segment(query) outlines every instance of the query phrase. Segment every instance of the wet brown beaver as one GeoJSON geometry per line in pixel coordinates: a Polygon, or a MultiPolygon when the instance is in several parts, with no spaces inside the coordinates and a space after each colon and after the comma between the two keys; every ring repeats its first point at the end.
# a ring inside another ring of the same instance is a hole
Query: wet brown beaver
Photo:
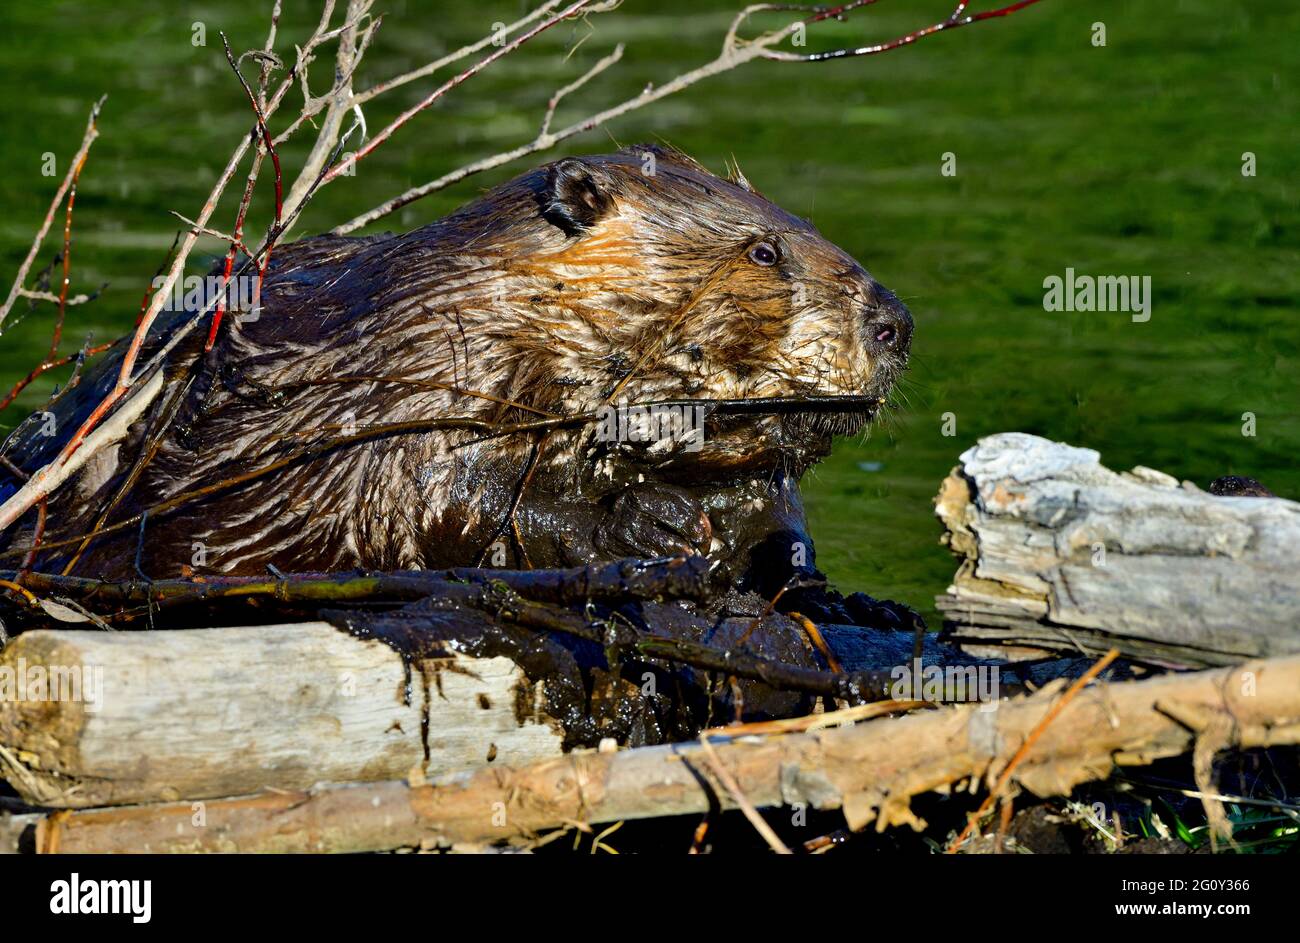
{"type": "MultiPolygon", "coordinates": [[[[63,570],[100,517],[119,528],[97,536],[75,560],[75,574],[119,578],[146,575],[415,568],[455,565],[550,566],[695,550],[717,559],[722,576],[738,580],[764,554],[784,570],[813,563],[796,486],[802,471],[828,451],[832,435],[860,429],[906,367],[912,326],[907,309],[852,258],[756,192],[740,175],[721,180],[679,151],[644,145],[610,155],[561,160],[524,174],[439,221],[403,235],[309,238],[277,250],[265,280],[259,319],[223,324],[216,347],[205,357],[197,330],[168,357],[162,389],[122,441],[98,454],[52,498],[38,570],[63,570]],[[848,412],[712,416],[701,441],[624,442],[598,422],[500,434],[500,427],[544,423],[553,416],[610,415],[606,403],[848,395],[870,398],[848,412]],[[157,504],[289,458],[276,472],[163,511],[157,504]],[[365,437],[377,425],[434,419],[462,425],[365,437]]],[[[74,429],[104,392],[121,362],[111,358],[53,409],[59,431],[74,429]]],[[[61,437],[39,435],[34,422],[18,431],[7,457],[30,472],[54,455],[61,437]]],[[[30,541],[34,511],[9,540],[10,567],[30,541]]]]}

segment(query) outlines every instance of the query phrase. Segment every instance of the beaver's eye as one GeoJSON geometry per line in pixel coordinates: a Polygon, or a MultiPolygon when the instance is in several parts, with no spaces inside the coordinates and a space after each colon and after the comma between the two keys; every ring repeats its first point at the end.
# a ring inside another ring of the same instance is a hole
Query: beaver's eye
{"type": "Polygon", "coordinates": [[[760,242],[752,247],[749,252],[749,257],[751,261],[760,266],[773,266],[778,260],[777,250],[770,242],[760,242]]]}

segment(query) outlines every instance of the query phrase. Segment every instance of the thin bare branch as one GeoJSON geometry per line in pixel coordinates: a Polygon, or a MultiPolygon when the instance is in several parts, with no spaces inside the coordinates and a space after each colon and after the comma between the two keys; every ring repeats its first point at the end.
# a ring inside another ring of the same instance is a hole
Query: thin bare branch
{"type": "Polygon", "coordinates": [[[637,96],[599,112],[555,132],[549,132],[549,122],[544,122],[543,132],[531,141],[513,149],[472,162],[427,183],[415,187],[330,230],[336,236],[351,233],[428,195],[446,188],[473,175],[551,148],[564,140],[589,131],[712,77],[732,70],[756,59],[783,61],[821,61],[849,56],[863,56],[889,51],[934,33],[1013,13],[1040,0],[1026,0],[991,11],[963,16],[967,3],[959,3],[954,12],[945,20],[878,46],[803,55],[782,52],[774,48],[802,27],[827,19],[842,18],[852,11],[871,5],[878,0],[858,0],[833,7],[816,7],[782,4],[757,4],[746,7],[735,16],[725,36],[718,57],[659,86],[649,85],[637,96]],[[807,19],[792,21],[783,27],[748,40],[738,37],[739,29],[756,12],[800,11],[812,13],[807,19]]]}
{"type": "Polygon", "coordinates": [[[353,76],[383,18],[375,18],[359,33],[360,24],[370,13],[373,0],[349,0],[345,23],[341,29],[335,61],[335,80],[328,93],[315,99],[309,96],[306,65],[302,66],[301,77],[303,83],[304,105],[300,115],[282,137],[287,137],[305,120],[309,120],[324,109],[325,115],[312,147],[292,185],[285,205],[289,214],[302,203],[308,190],[327,166],[342,131],[344,116],[354,108],[353,76]]]}
{"type": "Polygon", "coordinates": [[[558,131],[541,133],[530,142],[508,151],[475,161],[430,182],[413,188],[334,228],[331,232],[337,235],[350,233],[417,200],[454,184],[472,175],[509,163],[522,157],[548,149],[565,140],[598,127],[610,121],[681,91],[703,80],[735,68],[760,56],[767,45],[779,42],[793,33],[799,24],[794,22],[779,30],[765,35],[745,46],[736,45],[730,32],[721,52],[717,58],[660,86],[649,85],[637,96],[572,124],[558,131]]]}
{"type": "Polygon", "coordinates": [[[18,296],[33,301],[44,301],[56,304],[62,303],[69,307],[88,303],[98,298],[104,286],[100,289],[90,294],[79,294],[74,296],[61,298],[61,296],[48,291],[36,291],[23,288],[18,291],[18,296]]]}
{"type": "Polygon", "coordinates": [[[102,96],[92,107],[82,141],[69,166],[68,171],[53,198],[43,222],[36,235],[27,255],[22,263],[6,300],[0,307],[0,325],[2,325],[17,298],[21,294],[29,270],[53,222],[55,213],[79,173],[91,146],[98,135],[97,119],[107,96],[102,96]]]}
{"type": "MultiPolygon", "coordinates": [[[[875,55],[908,45],[930,35],[994,18],[1004,17],[1041,1],[1039,0],[1024,0],[993,10],[962,16],[970,0],[961,0],[947,19],[903,35],[887,42],[865,46],[805,54],[797,54],[773,50],[767,51],[763,57],[774,61],[793,62],[821,62],[839,59],[875,55]]],[[[859,0],[842,7],[820,12],[810,22],[825,19],[874,2],[876,0],[859,0]]]]}
{"type": "MultiPolygon", "coordinates": [[[[378,133],[351,158],[351,163],[359,162],[388,140],[394,133],[416,115],[423,111],[448,92],[482,71],[494,62],[512,52],[541,33],[566,19],[570,18],[592,5],[593,0],[576,0],[563,10],[547,18],[472,66],[445,82],[418,103],[405,111],[378,133]]],[[[321,185],[327,184],[345,170],[349,164],[337,164],[325,174],[321,185]]]]}
{"type": "Polygon", "coordinates": [[[411,71],[379,83],[357,94],[354,99],[357,104],[362,105],[376,97],[393,89],[433,74],[445,67],[482,50],[496,40],[500,40],[535,21],[559,5],[562,0],[549,0],[520,19],[498,31],[491,33],[474,43],[463,47],[443,57],[411,71]]]}
{"type": "Polygon", "coordinates": [[[619,43],[611,53],[600,60],[580,78],[558,90],[549,100],[547,109],[539,132],[539,136],[545,137],[548,133],[556,109],[563,98],[582,87],[621,59],[625,47],[623,43],[619,43]]]}

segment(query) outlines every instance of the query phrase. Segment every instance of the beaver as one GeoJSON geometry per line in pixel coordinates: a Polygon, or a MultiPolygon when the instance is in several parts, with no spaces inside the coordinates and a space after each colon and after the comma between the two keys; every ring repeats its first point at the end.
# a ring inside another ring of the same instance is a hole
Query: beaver
{"type": "MultiPolygon", "coordinates": [[[[783,570],[814,565],[797,486],[803,471],[828,452],[833,435],[854,433],[872,418],[907,365],[913,322],[905,305],[810,224],[767,201],[737,170],[724,180],[674,148],[643,144],[606,155],[562,159],[522,174],[434,223],[404,234],[311,237],[276,249],[265,275],[258,318],[227,320],[209,352],[197,330],[165,356],[162,390],[119,442],[99,452],[51,498],[36,569],[108,578],[423,568],[469,565],[544,567],[693,552],[710,556],[723,580],[743,580],[759,560],[783,570]],[[790,400],[851,397],[831,410],[713,414],[695,436],[638,442],[603,433],[604,422],[555,419],[605,415],[617,404],[790,400]],[[172,500],[220,482],[225,485],[196,500],[172,500]]],[[[73,430],[110,388],[121,355],[109,358],[50,409],[59,430],[73,430]]],[[[28,473],[51,459],[62,440],[26,425],[11,440],[7,458],[28,473]]],[[[6,555],[13,562],[31,544],[34,511],[11,531],[6,555]]],[[[166,324],[147,345],[141,364],[170,334],[166,324]]]]}

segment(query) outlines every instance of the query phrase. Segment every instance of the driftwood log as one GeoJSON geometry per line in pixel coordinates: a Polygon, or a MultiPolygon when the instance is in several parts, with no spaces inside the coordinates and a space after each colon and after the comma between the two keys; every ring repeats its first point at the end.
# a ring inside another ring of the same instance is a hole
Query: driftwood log
{"type": "MultiPolygon", "coordinates": [[[[23,678],[27,688],[0,698],[0,773],[30,804],[68,808],[240,795],[265,789],[302,790],[319,782],[403,779],[486,766],[516,766],[562,754],[565,731],[550,709],[543,683],[530,682],[519,665],[505,657],[476,657],[448,648],[440,656],[407,660],[380,641],[356,638],[325,622],[236,628],[111,632],[78,630],[30,631],[14,639],[0,657],[0,679],[23,678]]],[[[822,634],[846,669],[910,664],[914,641],[910,633],[868,632],[852,627],[823,626],[822,634]]],[[[971,661],[930,636],[921,650],[927,666],[971,661]]]]}
{"type": "Polygon", "coordinates": [[[962,561],[953,583],[935,602],[944,615],[947,637],[973,654],[1011,658],[1063,652],[1097,653],[1115,646],[1128,658],[1195,667],[1232,664],[1248,658],[1300,652],[1300,504],[1274,497],[1219,497],[1143,466],[1121,474],[1101,466],[1098,453],[1017,432],[987,437],[963,454],[937,496],[937,514],[946,529],[944,541],[962,561]]]}
{"type": "Polygon", "coordinates": [[[453,653],[415,665],[413,684],[399,655],[381,642],[359,640],[320,622],[255,628],[146,632],[42,631],[20,635],[0,658],[33,688],[39,676],[65,686],[65,697],[45,701],[46,692],[28,690],[24,699],[0,702],[0,770],[25,799],[33,804],[72,807],[238,794],[266,789],[302,789],[320,781],[406,778],[414,769],[455,770],[497,762],[517,764],[560,754],[562,735],[518,666],[507,658],[471,658],[453,653]],[[73,677],[83,686],[79,694],[67,687],[73,677]]]}
{"type": "MultiPolygon", "coordinates": [[[[707,811],[713,803],[734,809],[732,794],[720,784],[698,742],[610,752],[582,751],[518,768],[493,767],[446,776],[429,783],[389,782],[322,786],[309,790],[210,801],[54,813],[37,821],[35,844],[38,850],[68,852],[191,852],[195,851],[342,852],[532,841],[539,832],[560,827],[707,811]]],[[[849,828],[925,827],[910,808],[910,797],[932,790],[992,783],[1061,696],[1060,683],[1031,696],[1001,703],[995,711],[971,704],[797,733],[713,732],[711,750],[750,803],[760,808],[793,804],[843,810],[849,828]]],[[[1040,796],[1065,794],[1082,782],[1106,777],[1115,767],[1138,765],[1195,749],[1212,757],[1215,750],[1300,743],[1300,656],[1248,663],[1234,668],[1162,676],[1144,681],[1095,684],[1067,703],[1015,770],[1013,782],[1040,796]]]]}

